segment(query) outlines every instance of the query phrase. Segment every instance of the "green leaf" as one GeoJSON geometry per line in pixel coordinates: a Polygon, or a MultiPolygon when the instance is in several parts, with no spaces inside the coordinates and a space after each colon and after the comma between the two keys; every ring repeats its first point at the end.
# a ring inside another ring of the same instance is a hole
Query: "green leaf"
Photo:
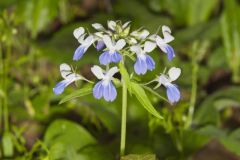
{"type": "Polygon", "coordinates": [[[37,34],[38,33],[44,29],[57,15],[59,4],[58,0],[36,0],[32,1],[26,0],[24,0],[20,2],[17,8],[17,14],[19,19],[17,19],[21,22],[25,23],[26,27],[30,30],[33,38],[35,38],[37,34]]]}
{"type": "Polygon", "coordinates": [[[230,104],[230,100],[232,105],[233,100],[235,104],[238,103],[240,104],[240,96],[239,98],[240,92],[240,88],[237,86],[230,86],[232,87],[225,88],[214,93],[215,94],[210,95],[202,102],[198,108],[199,108],[196,112],[196,114],[194,118],[194,123],[198,125],[211,124],[213,124],[218,125],[220,121],[220,113],[217,111],[221,111],[219,109],[223,108],[223,106],[217,106],[220,99],[221,100],[228,99],[228,102],[226,103],[230,104]]]}
{"type": "Polygon", "coordinates": [[[212,140],[217,140],[221,139],[226,138],[226,132],[223,130],[216,127],[216,126],[209,125],[198,129],[195,129],[185,130],[182,132],[181,141],[185,154],[192,154],[192,153],[197,151],[212,140]]]}
{"type": "MultiPolygon", "coordinates": [[[[240,155],[240,139],[239,132],[240,134],[240,129],[238,129],[227,135],[226,133],[227,132],[222,129],[218,128],[214,126],[208,126],[201,128],[195,131],[197,135],[196,136],[193,137],[198,138],[197,136],[198,134],[198,136],[202,135],[201,136],[200,138],[204,138],[200,141],[202,144],[205,144],[201,142],[206,142],[213,139],[217,139],[226,149],[235,154],[240,155]]],[[[184,137],[182,138],[186,141],[189,138],[191,137],[189,133],[189,136],[184,138],[184,137]]],[[[196,140],[192,140],[192,142],[195,141],[197,141],[197,138],[196,140]]],[[[191,143],[189,143],[189,146],[191,146],[191,143]]]]}
{"type": "Polygon", "coordinates": [[[224,146],[225,148],[234,153],[238,155],[240,155],[240,128],[237,129],[229,134],[228,136],[220,139],[220,141],[224,146]]]}
{"type": "Polygon", "coordinates": [[[239,141],[240,143],[240,128],[237,129],[232,132],[231,133],[229,136],[231,139],[234,139],[239,141]]]}
{"type": "Polygon", "coordinates": [[[211,137],[208,135],[201,132],[198,132],[198,130],[184,130],[182,134],[181,141],[182,145],[184,149],[184,152],[188,153],[192,153],[198,150],[202,147],[208,143],[211,137]]]}
{"type": "Polygon", "coordinates": [[[211,16],[211,14],[216,7],[219,2],[218,0],[210,0],[212,1],[206,0],[192,0],[189,4],[188,20],[188,24],[190,25],[194,25],[199,23],[204,22],[211,16]]]}
{"type": "Polygon", "coordinates": [[[156,160],[156,156],[153,154],[138,155],[134,154],[131,154],[123,157],[121,157],[121,160],[156,160]]]}
{"type": "Polygon", "coordinates": [[[91,146],[85,147],[85,148],[81,150],[78,156],[78,160],[110,160],[115,159],[115,158],[114,154],[110,152],[110,150],[102,145],[93,145],[91,146]]]}
{"type": "Polygon", "coordinates": [[[4,156],[8,157],[13,156],[14,152],[14,148],[11,136],[12,136],[11,133],[7,132],[6,131],[3,135],[2,140],[3,152],[4,156]]]}
{"type": "MultiPolygon", "coordinates": [[[[44,141],[48,146],[52,146],[58,144],[60,145],[60,148],[67,146],[67,148],[71,147],[75,150],[78,150],[82,148],[87,145],[91,144],[95,144],[96,142],[95,138],[86,130],[81,126],[80,125],[70,121],[61,119],[53,122],[48,128],[44,137],[44,141]]],[[[56,147],[59,148],[59,146],[56,147]]]]}
{"type": "Polygon", "coordinates": [[[233,139],[227,138],[221,138],[220,141],[224,146],[225,148],[233,153],[238,154],[236,155],[240,155],[240,141],[237,141],[233,139]]]}
{"type": "Polygon", "coordinates": [[[175,45],[173,46],[177,47],[181,47],[182,44],[187,44],[191,43],[196,40],[213,40],[213,41],[220,38],[221,36],[221,29],[219,26],[220,24],[218,19],[214,19],[207,22],[196,25],[180,30],[177,32],[175,34],[176,39],[178,39],[178,41],[174,42],[175,45]]]}
{"type": "Polygon", "coordinates": [[[113,108],[107,107],[109,106],[101,105],[97,104],[99,105],[91,105],[89,108],[96,114],[98,121],[99,119],[108,130],[111,133],[117,133],[119,130],[120,123],[120,119],[117,114],[118,113],[114,112],[113,108]]]}
{"type": "Polygon", "coordinates": [[[164,119],[163,118],[157,111],[153,106],[146,94],[144,90],[139,84],[133,82],[129,83],[131,84],[132,92],[136,97],[138,100],[147,111],[153,115],[160,119],[164,119]]]}
{"type": "Polygon", "coordinates": [[[50,148],[49,156],[51,158],[49,159],[56,160],[62,159],[67,160],[77,160],[77,150],[74,149],[73,146],[68,146],[61,143],[57,143],[53,144],[50,148]]]}
{"type": "Polygon", "coordinates": [[[119,63],[119,67],[121,75],[127,86],[128,90],[130,93],[131,94],[132,93],[131,84],[130,78],[128,73],[126,69],[123,64],[124,63],[119,63]]]}
{"type": "Polygon", "coordinates": [[[72,100],[72,99],[88,95],[88,94],[92,93],[92,85],[88,86],[87,86],[78,90],[77,90],[66,96],[59,102],[61,104],[68,101],[72,100]]]}
{"type": "Polygon", "coordinates": [[[231,107],[239,107],[239,103],[240,104],[238,101],[226,98],[221,98],[223,99],[216,100],[214,103],[214,105],[217,110],[218,111],[222,111],[224,109],[231,107]]]}

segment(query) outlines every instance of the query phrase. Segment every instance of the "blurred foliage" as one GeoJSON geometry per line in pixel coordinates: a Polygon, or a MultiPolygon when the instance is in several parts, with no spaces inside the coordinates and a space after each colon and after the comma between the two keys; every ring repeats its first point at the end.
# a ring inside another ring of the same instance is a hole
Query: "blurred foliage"
{"type": "MultiPolygon", "coordinates": [[[[52,89],[59,78],[58,65],[63,62],[69,62],[77,45],[72,35],[73,28],[81,26],[90,28],[91,23],[97,22],[104,23],[109,19],[131,20],[134,28],[143,26],[153,32],[161,25],[169,25],[176,39],[173,45],[178,55],[171,64],[181,67],[183,72],[179,84],[182,95],[182,101],[175,106],[171,106],[154,92],[165,96],[164,91],[160,89],[155,91],[147,89],[141,90],[137,84],[128,81],[129,76],[121,70],[122,74],[131,87],[130,91],[134,96],[130,96],[127,127],[127,151],[128,155],[121,158],[123,160],[133,160],[137,159],[146,160],[164,159],[168,160],[205,159],[224,159],[231,160],[240,159],[240,85],[240,45],[239,41],[240,31],[239,1],[235,0],[113,0],[20,0],[0,0],[0,100],[0,159],[33,160],[31,159],[50,160],[64,159],[69,160],[104,160],[119,159],[119,146],[121,110],[121,102],[119,97],[114,103],[107,103],[101,100],[97,101],[89,95],[91,92],[87,84],[80,84],[86,87],[78,88],[74,93],[70,86],[62,96],[53,96],[52,89]],[[145,112],[138,100],[155,116],[163,115],[164,120],[160,120],[145,112]],[[146,93],[149,98],[147,103],[140,99],[146,99],[146,93]],[[217,145],[211,150],[211,145],[217,141],[217,145]],[[59,105],[61,98],[64,103],[59,105]]],[[[97,61],[94,50],[90,49],[84,60],[77,62],[81,67],[77,70],[86,77],[93,79],[89,67],[97,61]]],[[[142,79],[146,82],[154,78],[156,74],[163,70],[163,66],[169,65],[166,58],[162,56],[158,62],[156,70],[148,74],[142,79]]],[[[156,51],[152,57],[156,57],[160,54],[156,51]]],[[[122,95],[119,89],[117,94],[122,95]]]]}

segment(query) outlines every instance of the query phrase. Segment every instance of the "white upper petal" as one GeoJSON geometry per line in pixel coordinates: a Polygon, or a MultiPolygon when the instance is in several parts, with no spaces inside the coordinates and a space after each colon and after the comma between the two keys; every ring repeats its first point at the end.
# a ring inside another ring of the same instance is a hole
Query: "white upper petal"
{"type": "Polygon", "coordinates": [[[109,21],[108,22],[108,28],[112,30],[115,30],[116,24],[116,22],[111,20],[109,21]]]}
{"type": "Polygon", "coordinates": [[[63,78],[67,80],[71,83],[74,81],[81,79],[82,77],[81,75],[74,73],[73,73],[71,68],[68,64],[64,63],[60,65],[60,71],[63,78]]]}
{"type": "Polygon", "coordinates": [[[82,35],[78,38],[78,42],[81,44],[84,43],[84,38],[85,40],[86,33],[82,35]]]}
{"type": "Polygon", "coordinates": [[[169,27],[164,25],[163,27],[162,25],[162,31],[164,39],[164,42],[167,43],[168,43],[174,40],[174,38],[171,34],[171,31],[169,27]]]}
{"type": "Polygon", "coordinates": [[[145,29],[140,33],[140,37],[138,38],[143,39],[144,39],[149,35],[149,31],[145,29]]]}
{"type": "Polygon", "coordinates": [[[67,75],[66,80],[68,80],[72,82],[78,80],[82,79],[82,76],[78,74],[74,73],[70,73],[72,74],[67,75]]]}
{"type": "Polygon", "coordinates": [[[120,50],[126,45],[126,43],[124,39],[119,39],[121,40],[118,40],[115,46],[115,49],[119,51],[120,50]]]}
{"type": "Polygon", "coordinates": [[[160,36],[156,35],[156,42],[158,46],[165,44],[166,44],[164,40],[164,38],[163,40],[160,36]]]}
{"type": "Polygon", "coordinates": [[[112,49],[113,47],[113,43],[110,37],[111,36],[105,35],[103,36],[103,40],[107,48],[112,49]]]}
{"type": "Polygon", "coordinates": [[[140,54],[142,50],[140,46],[138,45],[134,45],[136,46],[132,46],[131,45],[130,50],[135,53],[140,54]]]}
{"type": "Polygon", "coordinates": [[[113,67],[109,69],[106,74],[106,78],[111,79],[115,73],[116,73],[120,70],[116,67],[113,67]]]}
{"type": "Polygon", "coordinates": [[[164,25],[162,27],[162,32],[167,32],[171,33],[171,30],[168,26],[164,25]]]}
{"type": "Polygon", "coordinates": [[[91,67],[91,70],[94,75],[99,79],[103,79],[104,77],[103,71],[102,68],[98,67],[100,66],[94,65],[95,66],[91,67]]]}
{"type": "Polygon", "coordinates": [[[92,27],[96,29],[97,30],[104,30],[106,29],[102,26],[103,25],[99,23],[96,23],[92,24],[92,27]]]}
{"type": "Polygon", "coordinates": [[[171,81],[175,81],[175,80],[179,78],[177,77],[179,77],[181,73],[181,69],[180,68],[172,67],[171,67],[168,72],[170,80],[171,81]]]}
{"type": "Polygon", "coordinates": [[[146,41],[144,45],[144,51],[146,52],[150,52],[154,50],[156,46],[156,43],[148,41],[146,41]]]}
{"type": "Polygon", "coordinates": [[[72,73],[71,68],[68,64],[64,63],[60,65],[60,71],[63,78],[66,79],[67,75],[71,74],[72,73]]]}
{"type": "Polygon", "coordinates": [[[166,46],[167,45],[160,36],[157,35],[156,38],[156,43],[161,50],[166,53],[167,53],[166,46]]]}
{"type": "Polygon", "coordinates": [[[82,36],[83,35],[85,31],[83,27],[78,27],[80,28],[76,28],[73,32],[74,37],[77,39],[79,39],[81,35],[82,36]]]}
{"type": "Polygon", "coordinates": [[[167,76],[163,74],[161,74],[158,79],[159,85],[163,84],[165,86],[169,84],[170,82],[171,84],[171,82],[167,76]]]}
{"type": "Polygon", "coordinates": [[[84,45],[89,46],[94,42],[94,36],[91,35],[87,37],[84,41],[84,45]]]}

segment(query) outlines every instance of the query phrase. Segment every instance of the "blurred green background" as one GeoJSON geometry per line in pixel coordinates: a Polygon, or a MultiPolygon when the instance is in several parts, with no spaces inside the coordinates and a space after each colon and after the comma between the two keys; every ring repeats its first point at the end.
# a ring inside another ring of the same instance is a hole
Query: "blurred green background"
{"type": "MultiPolygon", "coordinates": [[[[61,96],[54,96],[52,89],[61,78],[59,72],[59,63],[72,63],[72,58],[73,53],[78,44],[71,33],[78,26],[87,27],[92,31],[91,24],[96,22],[106,24],[108,20],[132,21],[132,28],[136,29],[142,26],[154,33],[160,25],[169,25],[175,38],[173,45],[177,56],[170,64],[163,55],[156,50],[154,56],[157,60],[157,69],[153,72],[148,73],[142,80],[147,82],[163,71],[164,66],[176,66],[182,68],[182,75],[177,83],[181,89],[182,99],[177,105],[171,106],[149,92],[148,94],[156,109],[163,114],[168,126],[163,125],[161,121],[149,115],[133,97],[128,103],[127,135],[126,150],[127,156],[120,158],[124,160],[189,160],[240,160],[240,1],[234,0],[0,0],[0,7],[0,110],[0,159],[35,160],[107,160],[120,159],[119,153],[121,107],[120,95],[114,103],[108,103],[96,100],[90,95],[78,98],[59,105],[59,101],[65,96],[78,88],[69,86],[61,96]]],[[[95,79],[90,71],[90,66],[99,62],[94,49],[90,49],[83,59],[73,63],[80,66],[79,73],[90,79],[95,79]]],[[[161,95],[165,96],[165,90],[157,90],[161,95]]]]}

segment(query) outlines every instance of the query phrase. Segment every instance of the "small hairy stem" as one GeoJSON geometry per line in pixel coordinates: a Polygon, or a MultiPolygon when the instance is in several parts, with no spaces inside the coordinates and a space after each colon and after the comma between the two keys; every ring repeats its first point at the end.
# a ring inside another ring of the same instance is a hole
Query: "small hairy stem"
{"type": "Polygon", "coordinates": [[[83,80],[89,83],[94,84],[94,82],[83,77],[83,80]]]}
{"type": "Polygon", "coordinates": [[[127,88],[126,84],[124,80],[122,80],[122,111],[121,126],[121,137],[120,150],[120,154],[122,157],[125,153],[125,149],[126,137],[126,126],[127,110],[127,88]]]}

